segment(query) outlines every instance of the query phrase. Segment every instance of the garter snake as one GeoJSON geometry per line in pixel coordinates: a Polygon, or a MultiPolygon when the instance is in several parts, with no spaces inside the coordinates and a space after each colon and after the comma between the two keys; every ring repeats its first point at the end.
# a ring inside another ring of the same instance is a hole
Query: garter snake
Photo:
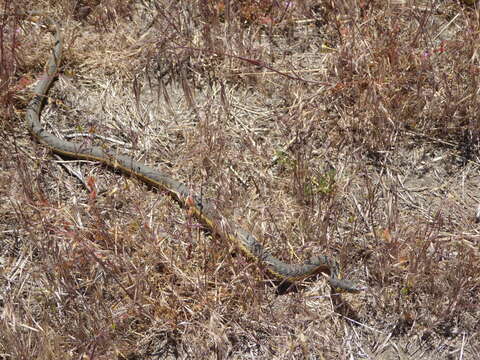
{"type": "Polygon", "coordinates": [[[200,197],[191,195],[189,189],[183,184],[163,173],[136,161],[129,156],[117,155],[114,151],[95,146],[89,146],[80,143],[63,140],[48,132],[43,128],[40,122],[40,115],[49,89],[57,75],[62,54],[62,38],[59,25],[55,23],[55,43],[50,57],[46,65],[46,72],[38,82],[34,90],[34,96],[27,106],[26,119],[29,130],[35,139],[55,153],[64,157],[97,161],[111,168],[136,177],[150,185],[168,193],[182,205],[189,208],[198,219],[215,234],[225,240],[234,242],[247,256],[265,264],[268,271],[282,282],[292,283],[320,273],[324,273],[334,291],[339,291],[355,293],[365,289],[348,280],[340,279],[338,263],[332,258],[325,256],[316,256],[301,264],[288,264],[270,254],[256,238],[249,232],[238,227],[227,230],[221,225],[222,218],[211,205],[200,197]]]}

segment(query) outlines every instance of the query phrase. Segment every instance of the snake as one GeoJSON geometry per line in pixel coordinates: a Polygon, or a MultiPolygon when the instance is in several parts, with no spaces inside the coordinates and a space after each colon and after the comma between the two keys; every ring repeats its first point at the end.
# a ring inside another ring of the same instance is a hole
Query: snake
{"type": "Polygon", "coordinates": [[[25,117],[28,129],[34,139],[54,153],[66,158],[88,160],[98,162],[109,168],[137,178],[151,186],[170,195],[183,207],[196,217],[209,231],[224,240],[234,243],[248,258],[261,262],[267,271],[282,283],[292,284],[320,274],[326,278],[332,290],[338,292],[358,293],[365,289],[354,282],[340,277],[340,270],[338,262],[334,258],[324,255],[314,256],[300,264],[293,264],[287,263],[273,256],[253,234],[239,227],[229,227],[225,226],[223,219],[211,204],[198,195],[192,195],[188,187],[166,174],[135,160],[131,156],[119,155],[114,151],[103,147],[86,145],[79,142],[63,140],[43,128],[40,119],[49,88],[58,76],[62,55],[62,36],[59,23],[51,20],[55,28],[54,32],[55,42],[48,60],[45,66],[45,72],[40,78],[34,88],[32,100],[27,105],[25,117]]]}

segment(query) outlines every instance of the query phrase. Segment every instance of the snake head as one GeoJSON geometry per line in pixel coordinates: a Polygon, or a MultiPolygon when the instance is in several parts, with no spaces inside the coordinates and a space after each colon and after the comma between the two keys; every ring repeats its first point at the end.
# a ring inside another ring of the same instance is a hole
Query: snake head
{"type": "Polygon", "coordinates": [[[335,292],[343,292],[354,293],[358,293],[367,289],[367,287],[362,286],[358,285],[351,281],[350,280],[334,278],[330,277],[329,282],[332,288],[335,292]]]}

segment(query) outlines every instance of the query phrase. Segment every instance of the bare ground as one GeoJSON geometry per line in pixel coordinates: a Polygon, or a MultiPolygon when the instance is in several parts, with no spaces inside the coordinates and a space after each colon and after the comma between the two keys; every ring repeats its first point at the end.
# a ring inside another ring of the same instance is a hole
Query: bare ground
{"type": "Polygon", "coordinates": [[[334,359],[476,359],[480,350],[480,234],[475,215],[479,202],[479,18],[476,8],[454,2],[298,1],[98,1],[5,1],[2,7],[2,94],[0,199],[0,359],[172,359],[177,358],[334,359]],[[95,163],[57,158],[30,137],[24,122],[25,109],[52,46],[52,37],[40,16],[24,16],[22,11],[35,8],[61,21],[64,38],[63,70],[51,91],[41,119],[47,128],[68,139],[114,148],[175,177],[208,198],[227,219],[258,235],[276,256],[295,263],[319,253],[335,257],[342,266],[342,275],[369,287],[360,294],[332,295],[322,278],[281,295],[260,264],[247,259],[231,244],[204,231],[201,225],[167,195],[95,163]]]}

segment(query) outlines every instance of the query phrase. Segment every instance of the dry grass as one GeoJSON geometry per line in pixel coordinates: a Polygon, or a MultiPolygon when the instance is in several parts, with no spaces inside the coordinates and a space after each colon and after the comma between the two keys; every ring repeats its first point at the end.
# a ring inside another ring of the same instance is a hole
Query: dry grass
{"type": "Polygon", "coordinates": [[[0,359],[68,359],[275,358],[474,359],[480,351],[480,236],[474,213],[480,201],[479,106],[480,36],[478,10],[452,1],[291,1],[260,0],[228,1],[51,1],[4,1],[0,26],[2,110],[0,157],[0,310],[0,359]],[[210,235],[169,197],[94,163],[58,160],[29,137],[23,118],[34,80],[39,77],[53,42],[41,19],[20,15],[24,8],[42,10],[62,21],[65,39],[63,69],[41,118],[47,128],[78,141],[87,141],[82,133],[105,135],[104,145],[129,154],[168,173],[211,198],[225,217],[262,237],[272,252],[285,260],[297,262],[319,252],[337,257],[345,276],[369,286],[365,293],[332,298],[322,279],[280,296],[264,273],[262,265],[246,260],[231,244],[210,235]]]}

